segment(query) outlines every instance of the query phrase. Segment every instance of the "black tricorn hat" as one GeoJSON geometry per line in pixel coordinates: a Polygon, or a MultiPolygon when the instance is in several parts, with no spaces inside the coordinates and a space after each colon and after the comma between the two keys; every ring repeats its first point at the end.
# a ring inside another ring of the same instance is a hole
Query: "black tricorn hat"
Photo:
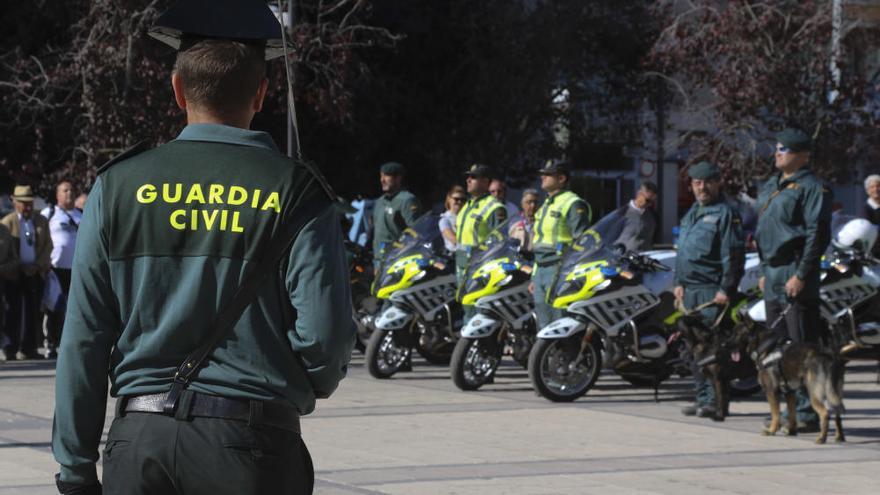
{"type": "Polygon", "coordinates": [[[148,34],[177,50],[181,48],[182,41],[188,37],[197,38],[227,39],[249,43],[266,42],[266,60],[283,55],[282,28],[277,17],[263,0],[180,0],[159,17],[148,34]]]}

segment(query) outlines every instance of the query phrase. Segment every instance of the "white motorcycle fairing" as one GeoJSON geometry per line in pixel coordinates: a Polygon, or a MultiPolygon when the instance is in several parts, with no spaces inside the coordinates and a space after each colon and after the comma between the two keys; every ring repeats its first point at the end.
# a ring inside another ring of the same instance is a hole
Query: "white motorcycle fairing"
{"type": "Polygon", "coordinates": [[[577,333],[586,329],[586,324],[574,318],[568,317],[563,317],[552,322],[538,332],[537,337],[543,339],[562,339],[567,338],[577,333]]]}
{"type": "Polygon", "coordinates": [[[477,314],[467,321],[461,330],[461,337],[476,339],[489,337],[502,327],[502,322],[484,314],[477,314]]]}
{"type": "Polygon", "coordinates": [[[384,311],[374,322],[376,330],[387,331],[396,331],[406,328],[407,324],[414,318],[414,314],[396,306],[391,306],[384,311]]]}

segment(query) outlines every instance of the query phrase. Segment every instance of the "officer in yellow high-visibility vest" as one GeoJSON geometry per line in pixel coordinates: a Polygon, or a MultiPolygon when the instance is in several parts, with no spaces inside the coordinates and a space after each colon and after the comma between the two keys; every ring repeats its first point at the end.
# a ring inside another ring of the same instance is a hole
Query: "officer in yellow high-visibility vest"
{"type": "MultiPolygon", "coordinates": [[[[507,211],[504,204],[489,193],[489,186],[493,176],[491,168],[483,164],[472,164],[465,173],[469,199],[459,212],[456,219],[456,272],[459,286],[461,286],[470,252],[479,245],[487,241],[490,232],[507,220],[507,211]]],[[[473,307],[465,307],[465,318],[472,316],[473,307]]]]}
{"type": "Polygon", "coordinates": [[[532,247],[535,254],[535,268],[533,272],[531,289],[535,300],[535,311],[539,328],[562,316],[561,310],[554,310],[547,300],[547,295],[558,269],[562,253],[569,244],[589,227],[591,220],[591,209],[588,203],[572,192],[568,190],[569,170],[565,163],[549,161],[540,170],[542,189],[549,195],[536,214],[532,247]]]}

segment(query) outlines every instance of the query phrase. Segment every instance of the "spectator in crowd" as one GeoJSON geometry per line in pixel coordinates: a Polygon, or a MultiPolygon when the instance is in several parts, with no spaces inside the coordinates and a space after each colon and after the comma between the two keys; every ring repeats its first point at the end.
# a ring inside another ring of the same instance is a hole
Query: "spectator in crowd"
{"type": "Polygon", "coordinates": [[[863,217],[867,219],[876,225],[880,225],[880,175],[874,174],[866,177],[864,184],[865,190],[868,197],[863,210],[863,217]]]}
{"type": "Polygon", "coordinates": [[[540,200],[538,190],[530,188],[523,191],[521,202],[522,210],[522,214],[520,218],[512,224],[509,230],[509,237],[520,240],[520,250],[524,252],[531,252],[535,217],[540,200]]]}
{"type": "Polygon", "coordinates": [[[459,185],[454,185],[447,192],[445,203],[445,212],[441,214],[439,221],[439,228],[443,237],[445,248],[450,252],[454,252],[456,245],[456,237],[455,228],[457,215],[463,205],[467,200],[467,194],[464,188],[459,185]]]}
{"type": "MultiPolygon", "coordinates": [[[[75,207],[75,192],[71,182],[65,180],[56,185],[56,203],[44,209],[41,213],[48,221],[52,244],[51,261],[54,272],[58,280],[65,302],[69,291],[74,250],[79,226],[83,213],[75,207]]],[[[59,310],[48,312],[47,331],[47,357],[53,359],[57,356],[56,351],[60,341],[64,320],[64,307],[59,310]]]]}
{"type": "Polygon", "coordinates": [[[658,188],[656,184],[650,181],[644,181],[641,185],[633,199],[626,205],[621,207],[617,212],[625,217],[624,228],[615,243],[624,245],[627,251],[644,251],[652,248],[657,222],[653,208],[656,203],[658,194],[658,188]]]}
{"type": "Polygon", "coordinates": [[[502,179],[493,179],[490,184],[488,192],[502,203],[507,211],[507,218],[512,220],[518,217],[520,212],[516,205],[506,199],[507,185],[502,179]]]}
{"type": "Polygon", "coordinates": [[[38,359],[43,358],[37,351],[42,335],[42,321],[40,308],[45,275],[51,268],[52,241],[50,237],[48,223],[44,217],[33,214],[34,195],[31,186],[17,185],[14,189],[12,197],[15,210],[0,220],[15,240],[12,244],[19,263],[7,284],[6,293],[9,310],[6,321],[6,331],[9,342],[3,350],[7,360],[22,359],[38,359]],[[22,314],[25,319],[22,326],[22,314]]]}
{"type": "Polygon", "coordinates": [[[88,193],[84,192],[82,192],[76,199],[74,204],[75,208],[79,210],[80,212],[84,211],[85,205],[88,198],[88,193]]]}

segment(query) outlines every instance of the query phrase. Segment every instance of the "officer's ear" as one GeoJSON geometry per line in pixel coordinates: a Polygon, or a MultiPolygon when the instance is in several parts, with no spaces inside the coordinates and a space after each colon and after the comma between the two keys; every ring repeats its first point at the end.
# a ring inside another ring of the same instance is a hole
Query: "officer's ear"
{"type": "Polygon", "coordinates": [[[252,108],[253,112],[258,112],[262,109],[265,97],[267,93],[268,83],[268,78],[263,78],[257,90],[257,93],[253,101],[252,108]]]}
{"type": "Polygon", "coordinates": [[[174,94],[175,100],[178,107],[182,110],[186,110],[187,106],[186,98],[185,97],[183,83],[176,71],[172,72],[171,81],[172,87],[174,94]]]}

